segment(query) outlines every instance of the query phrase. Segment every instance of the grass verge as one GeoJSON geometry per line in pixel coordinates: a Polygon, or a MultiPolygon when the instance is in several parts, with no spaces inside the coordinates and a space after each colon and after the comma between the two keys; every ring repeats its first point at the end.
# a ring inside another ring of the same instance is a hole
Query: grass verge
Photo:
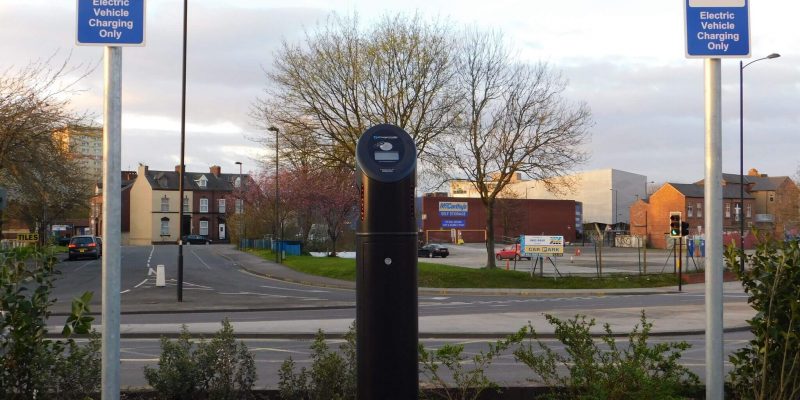
{"type": "MultiPolygon", "coordinates": [[[[491,270],[487,269],[475,269],[424,262],[418,262],[418,283],[419,287],[444,288],[507,288],[530,289],[601,289],[624,288],[641,288],[671,286],[677,286],[677,277],[672,274],[629,275],[609,274],[601,278],[581,276],[566,276],[562,278],[531,276],[528,272],[509,271],[499,268],[491,270]]],[[[298,272],[348,281],[355,281],[355,260],[331,257],[291,256],[284,259],[284,265],[298,272]]],[[[275,260],[274,252],[266,250],[250,250],[250,252],[268,260],[275,260]]]]}

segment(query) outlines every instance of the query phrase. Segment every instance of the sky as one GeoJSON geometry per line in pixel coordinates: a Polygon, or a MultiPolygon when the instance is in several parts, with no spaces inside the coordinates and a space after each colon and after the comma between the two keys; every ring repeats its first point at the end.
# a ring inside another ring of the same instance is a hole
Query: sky
{"type": "MultiPolygon", "coordinates": [[[[575,170],[618,169],[647,176],[647,181],[689,183],[703,179],[705,160],[704,139],[703,60],[685,58],[684,1],[672,0],[449,1],[441,0],[189,0],[187,63],[186,162],[188,171],[207,171],[210,165],[221,165],[223,172],[238,172],[237,160],[242,162],[245,173],[259,170],[261,161],[269,163],[268,152],[255,140],[264,135],[249,114],[253,104],[269,83],[265,75],[281,42],[300,43],[305,35],[334,12],[340,15],[357,13],[365,25],[385,14],[403,13],[449,21],[454,27],[473,25],[502,31],[523,62],[546,62],[568,79],[567,100],[587,103],[595,123],[590,129],[589,160],[575,170]]],[[[795,16],[800,14],[800,3],[788,0],[758,1],[751,6],[751,61],[777,51],[782,57],[749,65],[744,71],[744,168],[773,176],[796,176],[800,158],[800,35],[795,16]]],[[[155,170],[172,170],[180,158],[181,67],[183,2],[179,0],[148,0],[146,14],[146,45],[122,48],[122,169],[135,169],[140,162],[155,170]]],[[[0,0],[0,71],[7,73],[34,61],[53,58],[55,64],[69,57],[71,63],[98,67],[79,83],[81,91],[72,98],[72,107],[79,112],[88,111],[102,124],[103,85],[102,46],[76,46],[76,0],[0,0]]],[[[724,173],[739,173],[739,59],[722,59],[722,164],[724,173]]]]}

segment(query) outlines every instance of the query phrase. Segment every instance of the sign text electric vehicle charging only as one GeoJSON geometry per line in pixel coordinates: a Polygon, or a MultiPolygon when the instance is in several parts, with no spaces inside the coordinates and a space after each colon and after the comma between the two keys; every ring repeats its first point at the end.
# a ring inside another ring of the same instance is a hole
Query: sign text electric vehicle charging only
{"type": "Polygon", "coordinates": [[[356,149],[356,181],[360,196],[360,212],[356,236],[357,342],[357,399],[418,399],[418,373],[417,350],[418,341],[417,278],[417,229],[414,206],[416,170],[416,148],[409,134],[394,125],[383,124],[370,128],[360,137],[356,149]]]}

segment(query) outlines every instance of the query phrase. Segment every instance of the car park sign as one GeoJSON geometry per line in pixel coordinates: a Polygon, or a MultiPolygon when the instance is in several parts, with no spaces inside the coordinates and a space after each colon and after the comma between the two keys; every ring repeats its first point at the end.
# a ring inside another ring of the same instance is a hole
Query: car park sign
{"type": "Polygon", "coordinates": [[[695,58],[750,57],[749,0],[685,0],[685,6],[686,58],[695,58]]]}
{"type": "Polygon", "coordinates": [[[522,253],[525,255],[563,255],[564,251],[564,236],[541,236],[523,235],[520,239],[522,253]]]}

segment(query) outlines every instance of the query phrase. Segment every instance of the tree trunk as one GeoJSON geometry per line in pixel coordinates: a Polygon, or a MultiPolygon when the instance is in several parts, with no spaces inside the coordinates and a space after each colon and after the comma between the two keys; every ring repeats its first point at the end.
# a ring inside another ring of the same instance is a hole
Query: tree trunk
{"type": "Polygon", "coordinates": [[[328,229],[328,235],[331,242],[332,250],[330,256],[336,256],[336,243],[338,238],[338,234],[337,233],[338,229],[333,229],[335,230],[328,229]]]}
{"type": "Polygon", "coordinates": [[[487,239],[486,243],[487,253],[487,259],[486,268],[492,269],[496,268],[495,255],[494,246],[495,248],[494,229],[494,202],[490,199],[485,206],[486,210],[486,225],[487,239]]]}

